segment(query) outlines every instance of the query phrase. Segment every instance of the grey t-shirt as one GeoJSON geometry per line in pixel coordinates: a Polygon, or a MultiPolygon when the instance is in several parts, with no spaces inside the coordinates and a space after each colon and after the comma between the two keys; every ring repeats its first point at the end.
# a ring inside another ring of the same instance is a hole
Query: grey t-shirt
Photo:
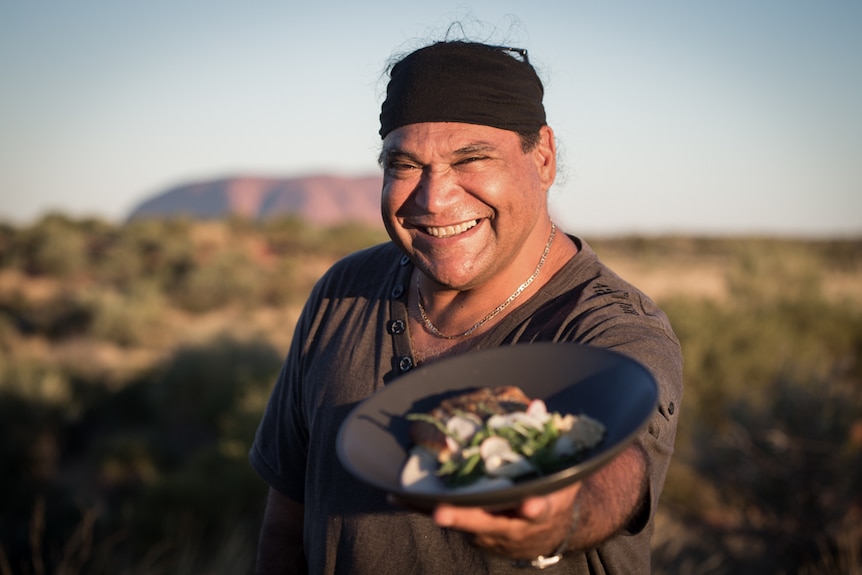
{"type": "MultiPolygon", "coordinates": [[[[488,573],[524,573],[510,561],[474,547],[463,533],[436,527],[427,516],[389,506],[385,494],[353,478],[339,463],[334,446],[339,426],[353,406],[415,366],[407,330],[406,296],[413,265],[393,244],[387,243],[353,254],[334,265],[316,285],[299,320],[289,353],[271,396],[249,456],[252,466],[272,488],[305,505],[304,546],[311,573],[458,575],[488,573]]],[[[585,241],[572,237],[581,250],[551,281],[487,332],[473,339],[475,349],[540,341],[570,341],[612,349],[640,361],[651,371],[659,385],[659,406],[639,440],[649,459],[649,489],[642,516],[625,530],[592,550],[570,553],[553,569],[559,573],[648,573],[652,520],[673,448],[682,384],[682,360],[679,344],[665,315],[642,293],[603,265],[585,241]]]]}

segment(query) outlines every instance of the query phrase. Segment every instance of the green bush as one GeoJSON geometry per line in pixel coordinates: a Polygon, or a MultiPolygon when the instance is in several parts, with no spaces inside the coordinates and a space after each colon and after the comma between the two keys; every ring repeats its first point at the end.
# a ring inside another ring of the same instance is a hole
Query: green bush
{"type": "Polygon", "coordinates": [[[88,334],[100,340],[112,342],[125,347],[140,345],[152,340],[160,327],[167,306],[163,294],[149,284],[135,284],[127,292],[107,291],[95,291],[89,294],[89,300],[92,317],[88,334]]]}
{"type": "Polygon", "coordinates": [[[73,222],[63,216],[51,215],[44,218],[19,236],[15,255],[24,269],[29,273],[35,275],[44,275],[65,278],[82,272],[87,266],[87,246],[85,237],[73,222]]]}
{"type": "MultiPolygon", "coordinates": [[[[382,231],[348,225],[324,229],[296,220],[209,222],[205,230],[190,220],[143,220],[117,225],[52,215],[22,229],[0,223],[0,548],[17,572],[37,572],[36,560],[44,562],[44,573],[245,573],[252,561],[265,487],[247,464],[246,455],[283,355],[267,343],[226,338],[171,349],[174,334],[164,331],[193,314],[301,305],[317,276],[335,258],[386,239],[382,231]],[[169,356],[156,366],[109,375],[107,369],[78,369],[69,355],[80,354],[80,363],[96,348],[130,356],[168,350],[169,356]],[[56,345],[65,354],[60,362],[48,352],[56,345]],[[19,283],[28,273],[39,291],[19,283]],[[31,525],[41,546],[31,550],[31,525]]],[[[684,393],[677,444],[659,512],[670,522],[658,529],[654,573],[861,573],[862,300],[850,290],[840,300],[829,294],[828,278],[857,278],[862,267],[862,240],[803,241],[764,238],[609,238],[590,242],[602,254],[635,257],[641,265],[701,261],[723,266],[727,280],[726,300],[675,296],[661,301],[684,347],[684,393]]],[[[190,321],[209,322],[209,316],[192,315],[190,321]]]]}
{"type": "Polygon", "coordinates": [[[161,366],[118,389],[92,381],[63,381],[61,392],[44,388],[49,372],[9,370],[1,374],[5,385],[0,390],[0,432],[8,441],[0,451],[0,467],[16,471],[2,474],[0,505],[0,542],[16,563],[36,566],[28,545],[30,521],[38,515],[42,521],[40,558],[48,572],[56,572],[70,560],[61,552],[72,540],[77,529],[88,529],[95,547],[82,561],[87,573],[115,574],[120,567],[133,572],[242,573],[250,567],[266,489],[246,461],[260,415],[259,396],[267,393],[280,368],[282,355],[263,342],[241,342],[223,339],[205,345],[181,349],[161,366]],[[213,551],[226,544],[235,556],[213,551]],[[45,441],[53,442],[55,450],[45,452],[45,441]],[[81,482],[69,482],[70,473],[81,482]]]}
{"type": "Polygon", "coordinates": [[[168,292],[182,281],[186,273],[195,266],[195,252],[191,236],[194,225],[191,221],[180,219],[144,219],[131,222],[121,228],[110,243],[103,249],[102,256],[96,267],[100,277],[121,288],[127,288],[131,285],[141,282],[153,283],[168,292]]]}
{"type": "Polygon", "coordinates": [[[711,565],[709,573],[833,573],[860,572],[858,549],[862,548],[862,524],[852,510],[862,508],[858,486],[862,481],[862,440],[855,431],[862,423],[862,301],[827,301],[821,292],[825,266],[818,265],[810,250],[792,250],[775,243],[736,245],[737,254],[728,272],[730,298],[725,302],[675,298],[663,304],[681,341],[684,355],[685,392],[675,455],[662,501],[686,527],[686,544],[667,557],[659,548],[657,572],[675,573],[689,565],[711,565]]]}
{"type": "Polygon", "coordinates": [[[205,312],[237,303],[247,307],[259,303],[263,292],[262,279],[263,272],[243,251],[230,249],[214,255],[209,261],[194,264],[177,282],[172,294],[174,300],[179,307],[194,312],[205,312]]]}

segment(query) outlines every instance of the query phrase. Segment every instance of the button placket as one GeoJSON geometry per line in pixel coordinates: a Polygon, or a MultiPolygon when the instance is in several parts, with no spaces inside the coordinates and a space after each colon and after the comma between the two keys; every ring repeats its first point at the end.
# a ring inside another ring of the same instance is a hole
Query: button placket
{"type": "Polygon", "coordinates": [[[399,261],[400,268],[397,279],[397,284],[393,286],[390,292],[390,320],[386,322],[386,330],[392,336],[393,350],[393,367],[400,375],[411,370],[414,366],[412,351],[407,333],[407,314],[406,303],[403,298],[407,292],[406,287],[409,283],[409,279],[411,271],[409,265],[411,261],[408,256],[402,255],[399,261]]]}

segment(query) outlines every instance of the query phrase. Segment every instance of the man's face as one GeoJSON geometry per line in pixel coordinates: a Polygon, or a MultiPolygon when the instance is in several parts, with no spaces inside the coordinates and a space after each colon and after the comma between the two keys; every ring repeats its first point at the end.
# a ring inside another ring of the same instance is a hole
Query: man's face
{"type": "Polygon", "coordinates": [[[389,235],[426,275],[441,285],[460,290],[467,290],[508,274],[520,276],[524,268],[531,273],[547,239],[547,228],[536,225],[547,221],[547,191],[555,176],[555,150],[551,128],[543,127],[540,145],[528,152],[522,152],[520,138],[513,132],[480,125],[435,122],[406,125],[393,131],[384,138],[381,160],[384,171],[382,214],[389,235]]]}

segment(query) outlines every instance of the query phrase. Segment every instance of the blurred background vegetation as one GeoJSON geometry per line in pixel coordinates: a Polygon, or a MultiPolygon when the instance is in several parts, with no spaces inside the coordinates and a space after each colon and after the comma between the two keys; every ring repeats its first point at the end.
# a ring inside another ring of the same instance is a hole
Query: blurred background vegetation
{"type": "MultiPolygon", "coordinates": [[[[304,300],[317,277],[338,257],[386,239],[382,231],[350,225],[321,229],[295,219],[248,221],[141,220],[118,225],[54,214],[26,226],[0,225],[0,574],[245,574],[252,564],[266,488],[247,464],[248,449],[304,300]]],[[[862,239],[807,240],[763,238],[621,237],[587,239],[605,261],[654,297],[669,314],[684,347],[686,388],[675,455],[660,510],[654,542],[655,574],[862,573],[862,287],[862,239]]]]}

